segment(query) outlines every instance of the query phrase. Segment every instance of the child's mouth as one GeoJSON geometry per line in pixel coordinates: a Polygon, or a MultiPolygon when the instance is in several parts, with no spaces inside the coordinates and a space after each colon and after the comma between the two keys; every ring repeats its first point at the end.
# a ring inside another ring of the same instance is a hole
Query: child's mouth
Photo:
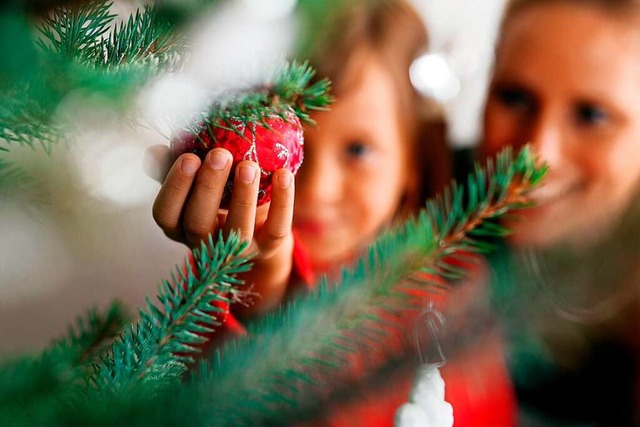
{"type": "Polygon", "coordinates": [[[300,232],[306,234],[314,236],[321,236],[325,234],[329,229],[329,224],[326,222],[314,220],[296,220],[294,224],[295,229],[300,232]]]}

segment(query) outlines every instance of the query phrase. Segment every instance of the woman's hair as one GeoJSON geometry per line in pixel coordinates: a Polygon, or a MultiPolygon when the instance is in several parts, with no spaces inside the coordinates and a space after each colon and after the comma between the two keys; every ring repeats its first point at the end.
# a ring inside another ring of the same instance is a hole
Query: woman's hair
{"type": "Polygon", "coordinates": [[[400,210],[412,212],[422,205],[425,199],[436,194],[451,179],[451,159],[446,141],[446,128],[442,111],[439,105],[419,94],[411,83],[409,69],[414,60],[428,49],[428,37],[424,23],[413,7],[406,0],[351,0],[333,16],[329,27],[317,43],[311,59],[320,77],[330,77],[334,86],[334,93],[339,97],[341,92],[348,90],[353,78],[357,78],[360,70],[355,53],[364,51],[375,56],[387,69],[394,83],[400,119],[406,138],[411,146],[411,158],[417,162],[416,169],[420,174],[420,187],[415,194],[408,195],[400,210]]]}

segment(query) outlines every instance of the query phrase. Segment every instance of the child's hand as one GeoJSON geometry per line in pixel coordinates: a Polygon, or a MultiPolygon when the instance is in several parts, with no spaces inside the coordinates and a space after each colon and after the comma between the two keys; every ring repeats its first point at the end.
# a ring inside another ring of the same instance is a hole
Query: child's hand
{"type": "Polygon", "coordinates": [[[167,236],[173,240],[184,243],[192,248],[198,247],[201,241],[207,239],[210,233],[215,236],[221,229],[226,236],[231,230],[238,230],[242,239],[251,242],[248,251],[255,253],[253,269],[242,277],[260,296],[251,307],[245,308],[241,314],[248,315],[262,313],[277,307],[284,295],[291,271],[293,246],[292,223],[294,195],[294,176],[287,168],[276,171],[273,178],[272,198],[271,203],[257,207],[260,173],[258,165],[250,161],[243,161],[237,166],[229,211],[218,209],[232,164],[231,153],[218,147],[210,151],[203,162],[194,154],[182,154],[170,169],[154,203],[153,210],[154,219],[167,236]]]}

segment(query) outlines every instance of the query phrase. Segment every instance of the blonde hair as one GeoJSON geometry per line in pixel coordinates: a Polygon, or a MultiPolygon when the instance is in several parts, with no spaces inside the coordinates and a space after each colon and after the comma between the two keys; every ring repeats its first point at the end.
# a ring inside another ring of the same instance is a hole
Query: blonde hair
{"type": "Polygon", "coordinates": [[[350,87],[354,73],[346,71],[359,66],[355,53],[364,50],[376,56],[387,69],[395,85],[401,122],[405,128],[405,134],[411,145],[412,156],[417,162],[417,170],[421,174],[419,186],[415,194],[409,195],[405,204],[409,211],[415,211],[427,198],[436,194],[451,179],[451,162],[446,140],[446,128],[441,107],[437,103],[422,96],[414,89],[409,76],[409,69],[414,60],[428,49],[428,35],[424,23],[413,7],[406,0],[351,0],[332,18],[330,26],[320,39],[311,55],[311,60],[319,75],[328,77],[334,82],[334,92],[338,96],[350,87]]]}

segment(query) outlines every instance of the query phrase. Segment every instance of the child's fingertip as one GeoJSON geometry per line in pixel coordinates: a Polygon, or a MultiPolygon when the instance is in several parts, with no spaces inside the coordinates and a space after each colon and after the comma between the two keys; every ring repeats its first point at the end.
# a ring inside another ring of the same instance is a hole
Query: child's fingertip
{"type": "Polygon", "coordinates": [[[238,167],[237,178],[244,183],[249,184],[256,182],[256,178],[259,173],[259,169],[254,163],[250,162],[242,162],[238,167]]]}
{"type": "Polygon", "coordinates": [[[211,167],[215,170],[219,170],[220,171],[225,169],[232,159],[230,155],[227,150],[221,149],[214,149],[209,152],[207,156],[207,161],[211,167]]]}
{"type": "Polygon", "coordinates": [[[276,176],[277,183],[281,189],[288,189],[291,185],[293,181],[293,177],[290,171],[286,169],[280,171],[279,172],[276,176]]]}
{"type": "Polygon", "coordinates": [[[188,176],[194,176],[197,171],[200,165],[199,161],[190,156],[186,156],[181,159],[180,169],[182,173],[188,176]]]}

